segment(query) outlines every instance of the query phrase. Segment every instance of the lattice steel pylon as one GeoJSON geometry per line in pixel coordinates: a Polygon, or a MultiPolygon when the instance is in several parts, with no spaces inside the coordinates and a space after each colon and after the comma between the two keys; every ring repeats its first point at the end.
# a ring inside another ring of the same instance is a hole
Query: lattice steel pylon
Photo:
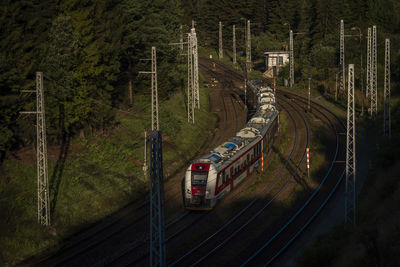
{"type": "Polygon", "coordinates": [[[157,74],[157,64],[156,53],[156,49],[153,45],[152,50],[152,54],[151,59],[141,59],[144,60],[150,60],[151,62],[151,71],[139,71],[139,74],[151,74],[151,99],[152,97],[151,103],[152,107],[151,111],[152,123],[151,128],[152,126],[152,130],[157,130],[159,129],[158,108],[158,95],[157,74]]]}
{"type": "Polygon", "coordinates": [[[50,215],[49,192],[48,176],[47,153],[46,130],[45,115],[45,108],[43,88],[43,72],[36,72],[36,87],[37,109],[37,165],[38,187],[38,219],[39,223],[46,226],[50,226],[50,215]]]}
{"type": "Polygon", "coordinates": [[[188,63],[187,61],[188,69],[188,76],[187,80],[188,86],[187,95],[188,121],[194,123],[194,102],[193,73],[194,73],[193,68],[193,50],[191,33],[188,33],[188,41],[187,52],[188,58],[187,56],[188,63]]]}
{"type": "Polygon", "coordinates": [[[368,28],[367,43],[367,69],[366,82],[367,86],[366,91],[366,97],[368,98],[370,94],[371,90],[371,70],[372,52],[372,32],[371,27],[368,28]]]}
{"type": "Polygon", "coordinates": [[[36,90],[23,90],[20,92],[36,93],[36,111],[24,111],[19,113],[24,114],[36,114],[37,147],[36,149],[37,155],[37,181],[38,191],[37,189],[38,197],[38,223],[46,226],[50,226],[50,211],[49,192],[48,175],[47,152],[46,130],[45,115],[45,107],[43,87],[43,72],[36,72],[36,90]]]}
{"type": "Polygon", "coordinates": [[[383,135],[386,136],[391,137],[391,116],[390,105],[391,89],[390,80],[391,76],[390,71],[390,39],[386,38],[385,41],[385,71],[384,76],[385,74],[384,87],[384,124],[383,135]]]}
{"type": "Polygon", "coordinates": [[[377,42],[376,29],[376,25],[373,25],[372,30],[372,44],[371,71],[371,81],[372,79],[371,86],[371,109],[370,111],[371,117],[375,117],[377,114],[377,42]]]}
{"type": "Polygon", "coordinates": [[[158,95],[157,74],[157,64],[156,53],[156,49],[153,45],[152,50],[152,66],[151,75],[152,95],[152,130],[159,130],[158,109],[158,95]]]}
{"type": "Polygon", "coordinates": [[[247,38],[246,47],[246,64],[247,72],[250,72],[251,70],[251,51],[251,35],[250,24],[250,20],[247,20],[247,27],[246,34],[247,38]]]}
{"type": "Polygon", "coordinates": [[[233,25],[233,64],[236,64],[237,63],[236,56],[236,32],[235,25],[233,25]]]}
{"type": "Polygon", "coordinates": [[[346,173],[345,196],[345,222],[347,223],[356,224],[356,136],[355,113],[354,90],[354,64],[349,64],[348,81],[348,92],[347,115],[347,125],[346,129],[347,133],[346,150],[346,173]]]}
{"type": "Polygon", "coordinates": [[[292,87],[294,83],[294,63],[293,40],[293,32],[294,31],[290,30],[289,37],[289,43],[290,49],[289,56],[290,70],[289,77],[290,87],[292,87]]]}
{"type": "Polygon", "coordinates": [[[223,22],[219,21],[219,58],[222,59],[223,57],[223,47],[222,32],[222,23],[223,22]]]}
{"type": "Polygon", "coordinates": [[[344,44],[344,37],[345,39],[344,32],[344,22],[342,19],[340,22],[340,59],[339,63],[340,67],[340,72],[339,89],[339,94],[343,94],[345,91],[345,63],[344,44]]]}
{"type": "Polygon", "coordinates": [[[162,154],[162,137],[160,131],[152,131],[150,137],[150,152],[151,156],[150,161],[150,266],[166,266],[165,235],[164,212],[164,194],[163,177],[162,154]]]}
{"type": "Polygon", "coordinates": [[[192,81],[193,81],[194,104],[194,108],[200,109],[199,81],[198,68],[198,49],[197,38],[195,30],[195,28],[191,28],[191,40],[190,45],[191,43],[192,48],[193,64],[193,77],[192,81]]]}

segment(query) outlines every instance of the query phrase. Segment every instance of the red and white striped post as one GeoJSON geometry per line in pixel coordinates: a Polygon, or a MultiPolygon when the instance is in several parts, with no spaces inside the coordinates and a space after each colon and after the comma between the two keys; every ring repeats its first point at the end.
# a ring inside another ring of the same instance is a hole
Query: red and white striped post
{"type": "Polygon", "coordinates": [[[308,179],[310,177],[309,172],[309,148],[306,148],[307,156],[307,165],[308,179]]]}

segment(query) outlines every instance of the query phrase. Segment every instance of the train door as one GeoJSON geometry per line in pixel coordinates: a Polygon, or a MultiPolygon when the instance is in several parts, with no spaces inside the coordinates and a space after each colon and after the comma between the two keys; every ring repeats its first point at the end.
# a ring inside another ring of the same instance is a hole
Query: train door
{"type": "Polygon", "coordinates": [[[233,186],[234,173],[234,169],[233,165],[230,169],[230,177],[229,181],[231,189],[232,191],[234,184],[233,186]]]}

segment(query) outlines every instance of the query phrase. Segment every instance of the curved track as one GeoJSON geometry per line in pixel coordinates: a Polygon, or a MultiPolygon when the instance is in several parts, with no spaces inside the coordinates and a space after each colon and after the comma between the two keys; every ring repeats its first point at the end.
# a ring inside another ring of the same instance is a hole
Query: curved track
{"type": "MultiPolygon", "coordinates": [[[[246,193],[246,188],[256,183],[257,177],[246,179],[242,185],[221,201],[212,212],[192,212],[182,211],[181,204],[180,183],[181,174],[175,176],[166,183],[167,247],[167,262],[172,265],[209,264],[221,263],[237,265],[239,263],[254,265],[271,264],[301,232],[317,214],[337,186],[338,179],[325,178],[314,182],[320,185],[313,191],[303,182],[305,171],[304,165],[305,149],[310,139],[308,125],[302,112],[306,100],[292,94],[279,92],[277,96],[281,109],[291,121],[289,127],[295,134],[288,150],[281,154],[280,163],[272,172],[270,178],[257,184],[257,188],[250,195],[246,193]],[[295,205],[282,213],[277,202],[289,196],[297,184],[303,186],[308,194],[303,197],[304,204],[295,205]],[[271,212],[276,218],[271,220],[271,212]],[[236,214],[230,218],[228,214],[236,214]]],[[[133,218],[127,213],[122,213],[121,217],[113,220],[104,226],[90,231],[58,253],[36,264],[50,266],[91,265],[100,266],[115,266],[148,265],[147,222],[147,202],[130,209],[137,215],[133,218]]],[[[200,59],[199,66],[206,79],[218,77],[218,85],[211,93],[211,107],[219,107],[213,111],[219,115],[219,126],[216,133],[210,141],[211,148],[221,143],[243,126],[246,116],[243,116],[243,102],[239,102],[243,92],[237,88],[242,84],[243,76],[216,61],[217,70],[212,72],[211,60],[200,59]]],[[[336,118],[328,112],[324,113],[316,103],[312,103],[312,110],[315,117],[339,128],[336,118]]],[[[330,173],[337,173],[336,167],[331,164],[330,173]]],[[[276,145],[275,150],[279,150],[279,138],[276,145]]],[[[271,161],[273,156],[269,155],[271,161]]]]}
{"type": "MultiPolygon", "coordinates": [[[[64,245],[54,253],[39,257],[35,259],[32,259],[22,264],[30,266],[69,266],[75,264],[84,264],[91,265],[93,264],[104,265],[104,263],[112,262],[114,258],[118,257],[133,248],[143,247],[149,237],[145,234],[148,221],[148,200],[138,204],[132,203],[111,217],[78,234],[77,236],[73,237],[64,245]]],[[[240,91],[232,87],[233,86],[228,79],[221,79],[220,84],[211,93],[211,111],[215,113],[218,117],[218,131],[213,134],[211,141],[203,150],[198,152],[198,155],[205,153],[211,148],[216,146],[242,128],[246,120],[247,115],[239,96],[240,91]]],[[[183,171],[166,181],[165,188],[167,229],[178,228],[182,230],[199,220],[203,215],[198,213],[183,211],[182,207],[180,187],[175,185],[180,184],[183,171]],[[178,223],[183,221],[184,228],[178,223]]],[[[208,67],[203,67],[204,72],[208,67]]]]}

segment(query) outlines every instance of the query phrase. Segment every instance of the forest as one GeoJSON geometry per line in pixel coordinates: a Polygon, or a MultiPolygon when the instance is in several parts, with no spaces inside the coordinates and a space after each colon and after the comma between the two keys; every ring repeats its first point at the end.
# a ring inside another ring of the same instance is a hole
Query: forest
{"type": "MultiPolygon", "coordinates": [[[[149,66],[140,59],[149,57],[151,46],[157,46],[160,92],[160,97],[167,98],[174,91],[184,86],[184,73],[177,68],[169,68],[170,64],[181,62],[178,49],[168,44],[179,40],[179,28],[181,24],[189,26],[195,20],[200,46],[217,48],[218,22],[222,20],[226,51],[231,49],[231,25],[236,24],[238,31],[238,47],[243,49],[243,26],[247,18],[251,20],[253,60],[259,63],[255,68],[263,69],[263,50],[280,49],[288,43],[288,28],[303,35],[295,36],[296,78],[305,79],[308,66],[316,70],[314,80],[331,81],[338,66],[338,37],[340,18],[345,21],[346,34],[355,35],[346,44],[346,62],[355,63],[358,69],[360,54],[358,32],[349,30],[356,28],[364,34],[362,40],[365,47],[366,27],[377,24],[379,42],[378,57],[383,58],[383,38],[392,38],[393,82],[398,80],[399,67],[398,36],[400,25],[399,2],[394,0],[343,0],[325,1],[321,0],[283,1],[274,0],[220,1],[199,0],[195,1],[128,1],[82,1],[66,0],[62,1],[8,1],[1,7],[0,20],[1,28],[0,73],[0,160],[4,159],[9,152],[32,143],[35,137],[33,116],[21,116],[18,112],[35,108],[32,96],[20,93],[21,89],[34,89],[35,71],[42,71],[45,76],[46,95],[45,100],[49,143],[59,144],[67,135],[86,134],[103,129],[113,124],[114,109],[134,105],[135,94],[142,94],[148,87],[148,80],[137,73],[149,66]],[[134,94],[129,98],[129,90],[134,94]]],[[[383,61],[379,60],[379,71],[383,73],[383,61]]]]}
{"type": "MultiPolygon", "coordinates": [[[[184,95],[186,83],[186,66],[179,47],[171,44],[180,41],[180,26],[186,33],[194,22],[201,51],[218,51],[218,22],[223,22],[224,51],[229,59],[232,55],[232,25],[237,27],[238,63],[244,62],[244,26],[247,19],[251,21],[252,54],[254,70],[263,72],[265,68],[263,51],[282,48],[288,45],[289,29],[294,31],[295,76],[297,86],[303,88],[307,79],[308,67],[312,68],[314,86],[327,98],[331,98],[339,65],[339,33],[340,19],[345,21],[345,63],[355,63],[356,91],[365,83],[366,41],[367,28],[376,25],[378,34],[378,96],[383,99],[384,47],[384,38],[391,38],[391,64],[392,96],[399,96],[400,82],[400,2],[396,0],[176,0],[110,0],[98,1],[58,0],[30,0],[18,1],[4,0],[0,10],[0,192],[4,197],[0,199],[0,208],[5,210],[9,219],[0,220],[0,234],[18,221],[23,209],[18,206],[25,196],[17,199],[15,206],[10,205],[17,191],[6,191],[13,183],[5,166],[8,160],[18,159],[19,151],[26,149],[34,150],[36,143],[36,116],[20,114],[21,111],[32,111],[36,109],[34,94],[20,91],[35,89],[35,72],[43,72],[46,116],[47,140],[50,147],[61,147],[74,138],[88,139],[119,128],[121,123],[120,113],[133,114],[138,121],[148,129],[150,115],[142,115],[142,111],[148,111],[150,103],[143,105],[143,99],[150,95],[150,78],[138,72],[151,70],[147,60],[151,55],[151,46],[157,47],[158,86],[160,102],[173,101],[178,93],[184,95]],[[362,56],[364,72],[360,73],[362,56]]],[[[185,125],[185,117],[177,123],[172,117],[173,105],[161,121],[162,127],[171,136],[185,125]]],[[[16,257],[18,250],[0,258],[0,265],[2,260],[13,262],[44,248],[36,244],[21,256],[16,257]]],[[[390,151],[378,153],[382,163],[388,157],[394,162],[393,155],[396,151],[394,145],[390,151]]],[[[278,81],[280,86],[289,73],[287,68],[282,71],[278,81]]],[[[119,153],[114,146],[98,147],[96,151],[109,150],[119,153]]],[[[304,266],[312,266],[308,260],[303,258],[304,266]]],[[[394,114],[399,114],[397,104],[394,108],[394,114]]],[[[68,228],[64,237],[74,231],[68,228]]],[[[346,242],[342,239],[331,247],[346,242]]],[[[338,104],[346,104],[343,97],[338,104]]],[[[308,253],[313,257],[317,249],[308,253]]],[[[321,261],[315,261],[315,266],[320,266],[321,261]]],[[[394,117],[393,126],[399,120],[394,117]]],[[[134,139],[140,135],[126,137],[134,139]]]]}

